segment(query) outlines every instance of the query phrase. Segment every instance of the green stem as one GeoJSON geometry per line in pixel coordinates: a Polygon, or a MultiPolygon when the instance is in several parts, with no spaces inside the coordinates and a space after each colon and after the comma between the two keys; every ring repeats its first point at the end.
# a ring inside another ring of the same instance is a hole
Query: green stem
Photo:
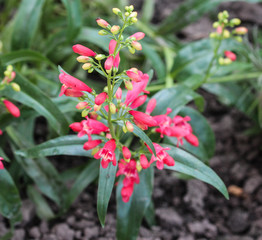
{"type": "Polygon", "coordinates": [[[107,78],[108,94],[109,103],[108,114],[108,124],[110,131],[111,134],[114,139],[116,138],[112,122],[111,116],[112,116],[110,108],[110,104],[112,101],[112,91],[111,78],[111,74],[112,73],[108,74],[107,78]]]}

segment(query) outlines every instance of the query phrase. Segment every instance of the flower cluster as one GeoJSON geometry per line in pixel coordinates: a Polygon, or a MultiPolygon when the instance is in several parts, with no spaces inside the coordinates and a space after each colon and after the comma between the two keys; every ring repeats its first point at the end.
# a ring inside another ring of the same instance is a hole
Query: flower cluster
{"type": "MultiPolygon", "coordinates": [[[[10,85],[14,91],[20,91],[20,86],[16,83],[12,81],[14,80],[16,75],[15,71],[13,71],[13,67],[10,65],[8,65],[4,73],[4,77],[5,76],[0,83],[0,94],[2,89],[3,90],[6,86],[10,85]]],[[[20,117],[20,111],[18,107],[10,101],[3,97],[1,97],[0,102],[0,104],[3,104],[6,110],[7,111],[12,115],[17,118],[20,117]]],[[[4,167],[3,163],[2,162],[3,158],[1,156],[0,158],[0,169],[3,169],[4,167]]],[[[4,134],[3,133],[3,132],[0,128],[0,135],[4,134]]]]}
{"type": "Polygon", "coordinates": [[[121,191],[122,198],[124,202],[128,202],[133,192],[135,184],[139,184],[139,172],[150,167],[155,162],[157,169],[163,169],[164,165],[171,166],[175,166],[175,161],[168,153],[169,148],[163,147],[157,143],[153,143],[155,152],[145,143],[141,139],[141,144],[140,148],[133,151],[127,142],[123,143],[120,140],[123,135],[128,132],[133,132],[136,128],[145,131],[152,128],[150,133],[177,138],[177,145],[182,144],[184,139],[194,146],[198,146],[198,139],[193,133],[193,129],[189,123],[190,117],[176,116],[172,118],[168,116],[173,110],[168,108],[166,114],[153,116],[157,103],[156,99],[152,98],[147,103],[149,92],[145,90],[149,81],[149,75],[135,68],[131,68],[125,71],[119,73],[120,55],[120,50],[127,47],[131,53],[142,49],[142,45],[138,42],[146,36],[141,32],[137,32],[125,39],[122,34],[126,27],[136,22],[137,13],[133,11],[133,6],[127,6],[124,14],[118,9],[114,8],[113,12],[123,20],[123,26],[112,26],[106,21],[101,18],[97,19],[97,24],[104,29],[98,33],[102,35],[108,35],[112,38],[108,47],[108,55],[97,53],[87,47],[77,44],[73,46],[73,51],[78,54],[77,61],[83,64],[82,68],[90,73],[96,71],[106,78],[107,84],[102,92],[98,93],[93,89],[80,80],[68,74],[62,70],[59,76],[60,81],[62,84],[60,96],[64,95],[73,97],[77,97],[81,100],[75,107],[82,111],[82,115],[85,119],[80,122],[74,122],[69,126],[73,131],[78,133],[78,137],[88,135],[88,141],[84,143],[83,148],[86,150],[91,150],[95,159],[101,159],[101,167],[106,168],[111,164],[118,167],[116,177],[123,176],[123,187],[121,191]],[[115,152],[118,147],[123,158],[117,159],[115,152]],[[145,112],[137,109],[147,102],[145,112]],[[124,83],[126,90],[122,90],[120,86],[124,83]]]}
{"type": "MultiPolygon", "coordinates": [[[[229,20],[229,15],[227,11],[223,11],[218,14],[218,21],[214,22],[213,26],[216,30],[217,31],[210,33],[210,38],[213,38],[221,41],[221,40],[230,38],[234,38],[237,42],[242,42],[242,38],[241,35],[245,35],[248,31],[247,27],[240,26],[241,22],[241,20],[237,18],[232,18],[234,19],[229,20]],[[227,28],[233,28],[232,30],[231,31],[227,28]],[[240,27],[238,27],[234,28],[236,25],[240,27]]],[[[232,62],[236,60],[236,54],[231,51],[226,50],[228,51],[224,51],[224,55],[222,58],[222,56],[218,59],[218,63],[221,65],[228,65],[232,63],[232,62]]]]}

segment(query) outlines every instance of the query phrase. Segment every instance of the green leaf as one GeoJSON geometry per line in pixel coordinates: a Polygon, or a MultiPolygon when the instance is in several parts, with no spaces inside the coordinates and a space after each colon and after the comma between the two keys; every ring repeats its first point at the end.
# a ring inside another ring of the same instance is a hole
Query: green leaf
{"type": "Polygon", "coordinates": [[[152,18],[154,14],[154,10],[155,0],[145,0],[143,5],[142,12],[142,16],[140,20],[146,23],[149,23],[152,18]]]}
{"type": "MultiPolygon", "coordinates": [[[[64,136],[60,137],[50,140],[31,148],[25,149],[19,150],[21,151],[16,151],[16,155],[17,154],[24,157],[30,157],[32,158],[43,157],[60,155],[81,156],[86,156],[91,157],[91,150],[87,151],[83,149],[83,145],[87,140],[88,142],[88,137],[86,136],[80,138],[76,135],[67,135],[69,136],[64,136]]],[[[101,137],[95,136],[93,136],[93,139],[101,139],[101,137]]]]}
{"type": "Polygon", "coordinates": [[[208,183],[213,186],[218,190],[224,195],[226,199],[229,199],[227,189],[223,182],[218,176],[211,168],[206,165],[196,157],[182,149],[169,145],[162,145],[162,146],[171,148],[170,149],[167,153],[175,159],[175,166],[170,167],[165,165],[165,169],[167,169],[179,172],[185,174],[189,175],[195,178],[205,182],[208,183]]]}
{"type": "Polygon", "coordinates": [[[35,36],[39,25],[45,0],[22,0],[15,18],[15,20],[12,39],[12,49],[15,50],[26,48],[30,47],[35,36]]]}
{"type": "Polygon", "coordinates": [[[8,97],[32,108],[41,115],[45,117],[48,121],[53,129],[59,134],[63,134],[67,133],[68,129],[68,124],[66,119],[63,114],[47,95],[40,90],[39,88],[32,84],[29,80],[25,78],[16,71],[16,76],[15,80],[17,84],[19,84],[21,88],[21,92],[16,92],[9,88],[5,88],[3,91],[4,95],[8,97]]]}
{"type": "MultiPolygon", "coordinates": [[[[149,146],[152,151],[153,151],[154,155],[156,155],[155,149],[153,144],[150,138],[138,127],[133,123],[132,122],[134,129],[133,134],[135,134],[137,136],[149,146]]],[[[122,127],[124,126],[124,123],[121,121],[116,121],[116,123],[122,127]]]]}
{"type": "Polygon", "coordinates": [[[20,216],[21,199],[20,198],[19,193],[12,178],[7,171],[7,170],[3,169],[5,170],[0,170],[0,190],[1,188],[0,195],[0,213],[5,217],[9,219],[16,218],[19,214],[20,216]]]}
{"type": "Polygon", "coordinates": [[[166,68],[161,58],[158,54],[152,47],[145,43],[142,43],[142,51],[149,60],[151,63],[151,64],[155,70],[157,74],[158,79],[164,81],[166,77],[166,68]]]}
{"type": "MultiPolygon", "coordinates": [[[[105,221],[108,205],[112,192],[115,180],[116,173],[117,169],[117,166],[112,166],[114,165],[110,163],[108,167],[104,169],[103,167],[100,167],[99,180],[98,184],[97,203],[97,211],[100,222],[102,226],[103,228],[105,224],[105,221]]],[[[116,159],[118,162],[119,156],[119,151],[118,151],[114,154],[116,154],[116,159]]]]}
{"type": "Polygon", "coordinates": [[[150,204],[153,186],[153,168],[148,169],[144,170],[139,174],[140,178],[140,183],[134,185],[134,191],[131,197],[127,203],[122,201],[121,190],[123,186],[122,181],[118,184],[117,189],[117,240],[136,240],[138,235],[141,223],[146,211],[150,204]]]}
{"type": "Polygon", "coordinates": [[[98,177],[99,167],[99,161],[97,160],[93,160],[95,161],[92,161],[85,166],[76,179],[73,185],[66,195],[66,203],[64,209],[65,210],[67,210],[79,195],[84,189],[98,177]]]}
{"type": "Polygon", "coordinates": [[[69,0],[62,0],[62,1],[66,8],[67,12],[67,25],[68,23],[67,30],[67,37],[68,41],[72,41],[79,33],[81,29],[82,25],[82,11],[81,0],[73,0],[75,1],[69,0]]]}
{"type": "Polygon", "coordinates": [[[14,51],[6,54],[0,55],[0,60],[1,60],[3,64],[7,65],[14,64],[19,62],[28,61],[37,61],[46,63],[50,66],[55,70],[56,70],[56,65],[55,65],[47,58],[40,53],[36,51],[30,50],[17,50],[19,51],[14,51]]]}
{"type": "Polygon", "coordinates": [[[203,97],[187,87],[182,85],[177,85],[177,86],[170,88],[164,89],[158,92],[154,95],[151,97],[156,99],[157,103],[157,105],[152,114],[153,116],[156,115],[165,114],[167,108],[171,108],[174,112],[174,114],[178,112],[184,106],[191,101],[194,100],[196,105],[197,105],[200,110],[203,110],[204,105],[204,101],[203,97]]]}
{"type": "Polygon", "coordinates": [[[28,186],[27,191],[27,193],[29,197],[33,202],[35,205],[37,214],[41,219],[48,220],[54,218],[55,216],[52,210],[46,201],[40,193],[32,186],[28,186]]]}

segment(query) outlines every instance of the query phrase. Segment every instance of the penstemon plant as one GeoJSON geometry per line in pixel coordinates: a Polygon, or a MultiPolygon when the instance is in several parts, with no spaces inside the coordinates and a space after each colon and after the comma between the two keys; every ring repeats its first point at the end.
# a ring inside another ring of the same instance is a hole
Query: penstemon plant
{"type": "MultiPolygon", "coordinates": [[[[77,44],[72,47],[74,52],[78,54],[77,61],[83,64],[82,68],[90,73],[96,70],[106,82],[103,92],[98,93],[90,86],[70,75],[59,66],[60,72],[59,78],[62,85],[59,96],[65,95],[71,97],[77,97],[79,101],[76,108],[81,110],[81,115],[84,119],[80,122],[74,122],[69,126],[73,131],[78,133],[78,138],[88,135],[88,140],[83,145],[83,149],[90,152],[94,158],[100,160],[97,203],[98,218],[104,227],[107,208],[114,184],[117,183],[117,239],[135,239],[137,235],[143,217],[149,216],[153,206],[151,200],[153,181],[153,166],[160,170],[164,168],[177,171],[197,178],[213,185],[227,197],[227,191],[222,181],[211,169],[192,155],[179,149],[185,141],[195,147],[199,147],[199,141],[190,123],[191,118],[187,115],[181,116],[176,114],[179,110],[168,107],[164,110],[165,106],[161,100],[165,94],[160,92],[156,97],[148,98],[149,93],[146,89],[150,81],[150,76],[134,67],[123,71],[119,72],[120,58],[120,51],[127,48],[131,54],[143,49],[140,41],[146,35],[142,32],[137,32],[125,38],[124,30],[128,27],[137,22],[137,15],[132,5],[126,7],[124,13],[118,8],[112,9],[122,22],[122,26],[115,25],[111,26],[108,22],[100,18],[96,20],[98,25],[103,28],[99,33],[110,38],[108,55],[97,53],[83,45],[77,44]],[[170,145],[160,143],[165,136],[176,144],[170,145]],[[121,88],[121,84],[125,86],[125,90],[121,88]]],[[[192,91],[192,95],[197,94],[192,91]]],[[[171,100],[175,102],[176,98],[171,100]]]]}

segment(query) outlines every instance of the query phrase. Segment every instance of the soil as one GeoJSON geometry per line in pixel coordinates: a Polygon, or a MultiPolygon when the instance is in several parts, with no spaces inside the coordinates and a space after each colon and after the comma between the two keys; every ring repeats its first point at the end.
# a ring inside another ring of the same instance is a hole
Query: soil
{"type": "MultiPolygon", "coordinates": [[[[262,179],[261,148],[262,140],[260,136],[247,136],[243,132],[253,125],[251,120],[237,110],[221,105],[214,96],[204,92],[206,100],[206,106],[204,114],[211,125],[216,137],[216,152],[209,165],[213,168],[225,183],[230,193],[230,200],[226,200],[219,192],[212,187],[197,180],[186,180],[178,179],[172,172],[164,171],[156,171],[153,198],[156,210],[156,225],[150,229],[147,224],[143,222],[138,239],[143,240],[203,240],[208,239],[213,240],[262,240],[262,179]]],[[[91,185],[82,193],[64,217],[50,222],[43,221],[37,218],[34,206],[29,200],[24,200],[22,209],[23,217],[23,222],[16,227],[13,240],[31,239],[42,240],[67,240],[80,239],[108,240],[115,239],[116,216],[115,212],[115,198],[114,193],[109,206],[105,229],[101,227],[98,220],[96,210],[96,185],[91,185]]],[[[254,20],[256,24],[261,24],[258,19],[261,14],[255,19],[251,11],[247,11],[241,18],[247,13],[247,24],[254,20]]],[[[7,232],[7,225],[5,220],[0,217],[0,236],[7,232]]],[[[240,11],[232,2],[229,7],[241,12],[246,6],[244,2],[240,11]]],[[[261,9],[261,5],[248,5],[248,8],[261,9]]],[[[188,38],[194,39],[189,33],[185,33],[188,38]]],[[[193,34],[193,30],[187,30],[193,34]]],[[[206,33],[202,32],[202,38],[206,33]]],[[[177,7],[176,3],[171,6],[177,7]]]]}

